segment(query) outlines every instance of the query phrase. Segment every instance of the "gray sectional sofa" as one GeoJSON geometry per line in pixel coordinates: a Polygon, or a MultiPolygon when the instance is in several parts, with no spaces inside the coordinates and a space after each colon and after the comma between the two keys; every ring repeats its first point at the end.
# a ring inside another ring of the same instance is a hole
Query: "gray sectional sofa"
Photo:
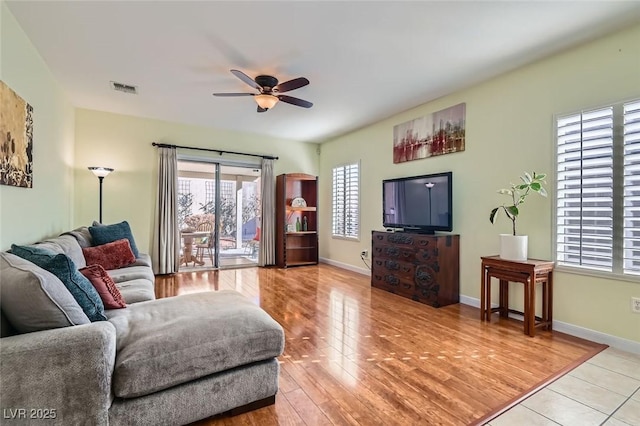
{"type": "MultiPolygon", "coordinates": [[[[127,303],[127,308],[104,311],[108,321],[84,322],[74,319],[73,300],[61,293],[47,315],[69,325],[50,329],[36,321],[32,326],[41,331],[19,332],[10,323],[39,308],[40,299],[50,301],[59,287],[55,276],[26,260],[6,252],[0,254],[1,337],[0,342],[0,409],[3,413],[3,424],[177,425],[184,424],[241,407],[256,407],[274,402],[278,386],[279,365],[277,358],[285,348],[283,328],[264,311],[239,293],[228,291],[196,293],[155,300],[154,279],[148,255],[140,254],[135,264],[109,272],[127,303]]],[[[81,246],[92,244],[85,227],[36,245],[54,252],[66,254],[79,268],[85,266],[81,246]]]]}

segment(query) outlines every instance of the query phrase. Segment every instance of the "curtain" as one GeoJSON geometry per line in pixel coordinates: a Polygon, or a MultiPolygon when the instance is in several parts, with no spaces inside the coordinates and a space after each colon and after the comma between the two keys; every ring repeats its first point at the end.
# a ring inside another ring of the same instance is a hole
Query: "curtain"
{"type": "Polygon", "coordinates": [[[261,236],[259,243],[259,266],[275,265],[275,253],[275,189],[274,164],[275,160],[269,159],[262,159],[261,184],[262,208],[261,207],[262,216],[261,223],[262,227],[261,236]]]}
{"type": "Polygon", "coordinates": [[[155,219],[153,231],[153,242],[151,255],[155,274],[168,274],[177,272],[179,268],[180,237],[178,228],[177,209],[177,155],[175,147],[158,148],[159,158],[158,172],[157,201],[155,212],[155,219]]]}

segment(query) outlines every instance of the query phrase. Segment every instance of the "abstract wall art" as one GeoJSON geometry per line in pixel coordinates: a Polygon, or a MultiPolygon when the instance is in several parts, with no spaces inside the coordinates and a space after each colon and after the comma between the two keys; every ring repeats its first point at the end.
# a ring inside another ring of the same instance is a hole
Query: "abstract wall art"
{"type": "Polygon", "coordinates": [[[394,126],[393,139],[393,162],[398,163],[461,151],[465,150],[465,134],[466,104],[462,103],[446,109],[394,126]]]}
{"type": "Polygon", "coordinates": [[[0,80],[0,184],[19,187],[32,188],[33,182],[33,107],[29,104],[3,82],[0,80]]]}

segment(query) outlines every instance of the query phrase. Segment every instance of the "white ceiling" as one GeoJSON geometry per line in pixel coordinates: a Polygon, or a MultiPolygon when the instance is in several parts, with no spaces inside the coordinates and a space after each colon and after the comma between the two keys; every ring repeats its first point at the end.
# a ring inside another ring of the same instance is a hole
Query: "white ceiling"
{"type": "Polygon", "coordinates": [[[319,142],[353,130],[640,20],[640,1],[512,1],[424,2],[302,1],[298,2],[236,1],[6,1],[10,9],[76,107],[249,132],[309,142],[319,142]],[[282,103],[259,115],[252,97],[224,98],[211,96],[213,92],[252,92],[251,88],[228,72],[234,67],[253,77],[259,74],[274,74],[281,82],[301,76],[308,77],[311,85],[286,93],[315,103],[310,110],[282,103]],[[138,86],[138,96],[114,91],[110,87],[110,80],[138,86]]]}

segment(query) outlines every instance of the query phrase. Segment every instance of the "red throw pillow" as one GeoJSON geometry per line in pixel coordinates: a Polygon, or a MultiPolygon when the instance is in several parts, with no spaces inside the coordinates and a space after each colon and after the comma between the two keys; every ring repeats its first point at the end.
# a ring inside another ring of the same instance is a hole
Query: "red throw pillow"
{"type": "Polygon", "coordinates": [[[128,239],[121,239],[112,242],[97,246],[85,248],[82,249],[87,265],[99,264],[106,270],[111,270],[130,265],[136,261],[128,239]]]}
{"type": "Polygon", "coordinates": [[[79,270],[91,283],[94,286],[103,302],[105,309],[118,309],[126,307],[126,303],[115,283],[105,270],[101,265],[96,264],[85,267],[79,270]]]}

